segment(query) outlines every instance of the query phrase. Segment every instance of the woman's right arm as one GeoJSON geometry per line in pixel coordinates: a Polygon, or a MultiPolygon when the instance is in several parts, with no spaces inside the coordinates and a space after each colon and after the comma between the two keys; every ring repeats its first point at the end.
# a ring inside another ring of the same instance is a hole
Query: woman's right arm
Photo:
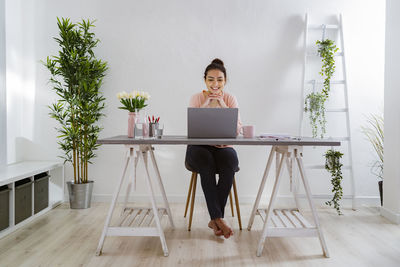
{"type": "Polygon", "coordinates": [[[211,98],[207,96],[206,97],[205,101],[202,104],[202,95],[200,94],[196,94],[192,96],[189,103],[189,107],[198,108],[204,108],[209,106],[211,98]]]}
{"type": "Polygon", "coordinates": [[[200,106],[200,102],[199,98],[197,94],[194,95],[190,98],[189,107],[195,108],[199,108],[200,106]]]}
{"type": "Polygon", "coordinates": [[[219,96],[218,96],[206,94],[204,92],[202,93],[196,94],[192,96],[189,103],[189,107],[198,108],[206,108],[210,106],[211,101],[216,101],[221,97],[219,96]]]}

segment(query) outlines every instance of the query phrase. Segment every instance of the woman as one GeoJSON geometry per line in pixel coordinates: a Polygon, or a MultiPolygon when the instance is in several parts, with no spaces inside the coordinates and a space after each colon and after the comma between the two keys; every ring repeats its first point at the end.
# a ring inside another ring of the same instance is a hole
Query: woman
{"type": "MultiPolygon", "coordinates": [[[[219,236],[223,234],[226,239],[233,235],[233,231],[224,220],[224,211],[228,196],[231,189],[234,177],[235,171],[238,167],[238,160],[236,152],[232,147],[224,145],[215,146],[199,145],[189,145],[187,151],[186,159],[189,165],[198,170],[201,178],[201,184],[206,200],[207,206],[211,219],[208,226],[213,229],[215,235],[219,236]],[[217,184],[216,179],[217,172],[220,176],[217,184]]],[[[223,91],[226,81],[226,70],[223,62],[219,59],[215,59],[207,67],[204,74],[204,78],[207,89],[192,96],[190,102],[189,106],[199,108],[238,108],[237,98],[223,91]]],[[[238,133],[241,126],[240,117],[238,120],[238,133]]]]}

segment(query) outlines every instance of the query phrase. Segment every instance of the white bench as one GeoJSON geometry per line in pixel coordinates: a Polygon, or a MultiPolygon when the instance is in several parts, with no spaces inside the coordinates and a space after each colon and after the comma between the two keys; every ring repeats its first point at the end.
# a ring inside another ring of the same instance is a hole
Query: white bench
{"type": "Polygon", "coordinates": [[[10,189],[9,196],[9,227],[0,231],[0,238],[16,230],[34,219],[50,210],[64,201],[64,163],[53,161],[24,161],[21,162],[0,167],[0,186],[6,186],[10,189]],[[15,225],[15,183],[28,177],[32,181],[34,181],[34,176],[44,172],[48,173],[50,175],[49,182],[49,193],[48,198],[49,200],[47,208],[46,208],[35,214],[34,213],[34,194],[35,186],[33,182],[32,186],[32,211],[30,217],[15,225]]]}

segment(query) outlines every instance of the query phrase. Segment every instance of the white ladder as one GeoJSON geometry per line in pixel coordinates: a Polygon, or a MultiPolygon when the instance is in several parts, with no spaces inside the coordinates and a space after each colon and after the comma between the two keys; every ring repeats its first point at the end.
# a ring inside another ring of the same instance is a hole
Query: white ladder
{"type": "MultiPolygon", "coordinates": [[[[343,21],[342,14],[339,15],[339,24],[329,25],[321,24],[319,25],[309,24],[308,15],[306,12],[305,18],[304,41],[304,51],[303,74],[303,80],[301,98],[301,105],[299,135],[303,136],[304,113],[305,89],[306,86],[314,86],[323,84],[323,80],[312,80],[306,79],[306,69],[308,65],[308,59],[311,57],[319,57],[318,52],[311,52],[307,49],[308,41],[308,30],[321,31],[324,40],[326,31],[339,31],[340,43],[339,52],[335,54],[335,57],[342,57],[342,74],[343,79],[339,80],[331,80],[330,84],[336,84],[343,85],[344,95],[344,108],[335,108],[325,109],[326,113],[337,112],[345,113],[346,117],[346,126],[347,136],[329,137],[336,140],[347,142],[348,163],[341,168],[349,170],[349,175],[351,187],[352,208],[355,210],[357,206],[356,199],[356,187],[354,177],[352,156],[350,124],[349,114],[348,95],[347,76],[346,71],[343,28],[343,21]]],[[[305,167],[308,169],[325,169],[324,163],[321,165],[309,165],[305,167]]],[[[316,75],[320,75],[317,72],[316,75]]]]}

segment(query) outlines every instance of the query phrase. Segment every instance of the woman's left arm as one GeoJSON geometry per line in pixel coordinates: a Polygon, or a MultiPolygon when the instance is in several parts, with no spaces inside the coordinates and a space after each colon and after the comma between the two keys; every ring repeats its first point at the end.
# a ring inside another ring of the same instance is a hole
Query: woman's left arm
{"type": "MultiPolygon", "coordinates": [[[[230,94],[227,100],[227,104],[229,108],[239,108],[239,106],[236,97],[230,94]]],[[[240,113],[238,113],[237,131],[237,134],[238,136],[242,127],[242,121],[241,123],[240,113]]]]}

